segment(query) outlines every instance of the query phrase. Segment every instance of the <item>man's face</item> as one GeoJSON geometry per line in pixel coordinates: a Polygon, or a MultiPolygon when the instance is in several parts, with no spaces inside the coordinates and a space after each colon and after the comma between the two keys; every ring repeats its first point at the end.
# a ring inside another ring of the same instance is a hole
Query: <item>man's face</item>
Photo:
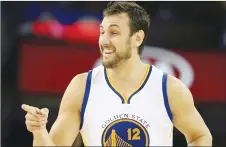
{"type": "Polygon", "coordinates": [[[121,14],[117,15],[105,16],[100,26],[100,30],[99,45],[102,58],[102,64],[107,68],[112,68],[116,67],[120,64],[127,60],[131,57],[131,41],[129,23],[129,19],[127,15],[125,14],[121,14]]]}

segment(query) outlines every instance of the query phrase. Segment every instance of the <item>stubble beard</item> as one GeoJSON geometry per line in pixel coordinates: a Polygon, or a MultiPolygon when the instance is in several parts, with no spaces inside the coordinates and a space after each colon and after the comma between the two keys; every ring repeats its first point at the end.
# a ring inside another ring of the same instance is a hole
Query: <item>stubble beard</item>
{"type": "Polygon", "coordinates": [[[106,68],[115,68],[117,67],[128,60],[129,59],[131,58],[131,53],[132,55],[131,51],[132,51],[130,46],[130,42],[128,40],[127,47],[127,48],[125,52],[120,52],[122,53],[117,52],[116,48],[114,46],[112,50],[115,52],[113,53],[112,53],[114,57],[113,58],[111,57],[113,59],[108,59],[108,57],[105,57],[103,54],[103,50],[104,50],[101,46],[101,51],[102,65],[106,68]]]}

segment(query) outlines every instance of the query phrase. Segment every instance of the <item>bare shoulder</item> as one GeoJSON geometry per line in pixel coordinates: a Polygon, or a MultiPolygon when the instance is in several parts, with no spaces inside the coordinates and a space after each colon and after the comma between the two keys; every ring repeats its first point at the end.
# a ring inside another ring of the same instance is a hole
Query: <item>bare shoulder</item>
{"type": "Polygon", "coordinates": [[[86,72],[87,73],[82,73],[77,75],[72,79],[64,93],[61,104],[61,107],[65,106],[68,107],[70,106],[76,109],[77,107],[80,111],[85,91],[87,77],[88,73],[86,72]]]}
{"type": "Polygon", "coordinates": [[[191,93],[187,86],[181,81],[175,77],[170,75],[168,75],[167,80],[167,85],[169,93],[178,94],[186,94],[191,95],[191,93]]]}
{"type": "Polygon", "coordinates": [[[76,137],[79,132],[79,128],[81,120],[80,115],[80,110],[82,103],[83,100],[86,83],[87,73],[84,73],[77,75],[73,78],[66,89],[62,99],[61,102],[58,115],[56,120],[51,129],[50,133],[49,133],[52,139],[57,146],[71,146],[76,137]],[[68,132],[66,133],[61,133],[63,132],[68,132]]]}
{"type": "Polygon", "coordinates": [[[193,106],[194,104],[193,97],[188,87],[181,81],[175,77],[170,75],[168,75],[167,78],[167,91],[169,102],[172,112],[176,112],[175,111],[180,109],[186,108],[186,106],[193,106]],[[178,107],[179,106],[181,107],[178,107]]]}
{"type": "Polygon", "coordinates": [[[199,113],[195,106],[194,102],[193,97],[189,89],[183,82],[178,79],[174,77],[169,75],[168,77],[167,84],[167,91],[168,95],[169,103],[173,116],[173,123],[176,128],[182,133],[185,135],[188,144],[194,146],[200,145],[207,146],[211,146],[212,144],[212,138],[211,134],[202,117],[199,113]]]}
{"type": "Polygon", "coordinates": [[[83,95],[85,91],[87,77],[88,73],[86,72],[87,73],[82,73],[75,76],[72,80],[70,84],[71,88],[75,91],[75,93],[79,95],[83,95]]]}
{"type": "Polygon", "coordinates": [[[70,86],[74,87],[75,89],[78,88],[81,90],[79,91],[83,91],[85,87],[86,83],[86,81],[88,73],[86,72],[87,73],[82,73],[75,76],[71,81],[69,85],[70,86]]]}

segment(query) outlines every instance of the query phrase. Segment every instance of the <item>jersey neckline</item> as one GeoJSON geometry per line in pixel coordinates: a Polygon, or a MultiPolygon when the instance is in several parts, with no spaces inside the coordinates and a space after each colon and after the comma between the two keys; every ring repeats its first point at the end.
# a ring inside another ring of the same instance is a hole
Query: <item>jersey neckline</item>
{"type": "Polygon", "coordinates": [[[147,68],[144,76],[141,82],[138,86],[129,96],[130,97],[127,97],[124,95],[123,94],[120,89],[119,89],[112,84],[111,80],[107,74],[107,70],[104,66],[104,76],[106,81],[108,85],[112,90],[115,93],[121,98],[122,102],[122,104],[130,104],[131,98],[136,94],[144,87],[148,80],[150,76],[152,70],[152,66],[151,65],[147,65],[147,68]]]}

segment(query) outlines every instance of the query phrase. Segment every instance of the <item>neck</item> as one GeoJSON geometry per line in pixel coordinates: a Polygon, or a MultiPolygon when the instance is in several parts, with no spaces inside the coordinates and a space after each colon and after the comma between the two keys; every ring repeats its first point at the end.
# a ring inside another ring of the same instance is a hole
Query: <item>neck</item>
{"type": "Polygon", "coordinates": [[[136,75],[140,75],[137,73],[143,72],[146,67],[147,67],[146,64],[144,64],[141,60],[139,56],[134,56],[136,57],[131,58],[126,61],[125,61],[116,67],[115,68],[111,68],[107,69],[108,76],[109,75],[112,79],[112,77],[114,78],[126,80],[130,80],[136,78],[136,75]]]}

